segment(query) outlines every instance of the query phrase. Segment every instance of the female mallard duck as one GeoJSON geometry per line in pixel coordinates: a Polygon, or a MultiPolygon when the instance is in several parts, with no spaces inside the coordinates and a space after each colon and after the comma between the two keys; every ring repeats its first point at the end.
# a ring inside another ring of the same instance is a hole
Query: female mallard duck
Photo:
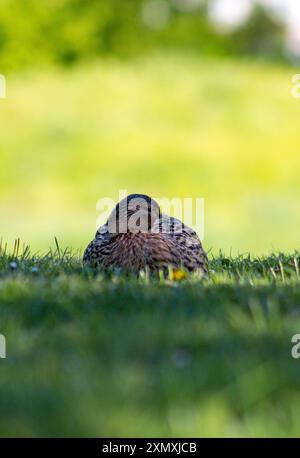
{"type": "Polygon", "coordinates": [[[132,194],[119,202],[111,213],[106,224],[100,227],[96,233],[94,240],[86,248],[83,259],[85,265],[91,267],[99,267],[105,269],[116,268],[135,273],[145,270],[152,272],[161,270],[165,271],[169,268],[182,269],[192,272],[197,271],[203,274],[207,274],[208,261],[207,256],[195,231],[185,225],[178,219],[161,214],[159,206],[156,201],[145,195],[139,194],[132,194]]]}

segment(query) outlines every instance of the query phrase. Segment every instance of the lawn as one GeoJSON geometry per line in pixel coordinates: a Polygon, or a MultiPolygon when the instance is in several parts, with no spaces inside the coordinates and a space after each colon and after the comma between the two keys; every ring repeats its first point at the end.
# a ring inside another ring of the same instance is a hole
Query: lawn
{"type": "Polygon", "coordinates": [[[299,136],[300,101],[291,96],[292,76],[298,70],[289,66],[244,60],[206,59],[192,55],[162,53],[128,60],[104,59],[93,63],[85,62],[66,70],[49,67],[34,69],[7,75],[7,99],[0,101],[0,209],[1,219],[0,236],[11,245],[18,236],[35,250],[47,251],[55,235],[63,245],[83,249],[93,237],[99,212],[95,209],[97,201],[105,196],[117,200],[119,189],[168,198],[201,197],[205,198],[205,233],[204,246],[217,254],[220,247],[228,254],[231,250],[234,255],[247,252],[256,255],[280,250],[290,252],[299,248],[300,200],[299,175],[300,171],[299,136]]]}
{"type": "Polygon", "coordinates": [[[291,96],[291,79],[296,70],[290,66],[242,59],[221,59],[163,52],[126,60],[110,58],[83,62],[68,69],[46,66],[7,75],[7,99],[0,99],[0,207],[1,223],[0,244],[0,333],[6,337],[7,359],[0,359],[0,436],[294,436],[300,433],[300,361],[291,357],[292,335],[300,333],[299,242],[300,212],[299,100],[291,96]],[[204,244],[211,261],[209,278],[200,280],[191,276],[178,281],[97,274],[83,271],[79,253],[93,237],[100,220],[96,205],[100,197],[118,199],[119,190],[150,195],[155,198],[205,198],[204,244]],[[62,246],[73,246],[73,253],[56,247],[45,255],[55,235],[62,246]],[[12,241],[19,237],[31,245],[31,251],[12,241]]]}
{"type": "Polygon", "coordinates": [[[34,256],[26,249],[20,248],[10,255],[5,254],[3,245],[0,260],[0,333],[6,336],[7,359],[0,359],[0,436],[277,436],[300,436],[300,361],[291,357],[291,337],[300,331],[299,255],[276,255],[258,258],[243,257],[229,258],[222,255],[211,259],[209,278],[201,280],[191,277],[178,281],[150,279],[146,277],[134,278],[118,275],[106,276],[83,271],[78,255],[56,249],[44,256],[34,256]]]}

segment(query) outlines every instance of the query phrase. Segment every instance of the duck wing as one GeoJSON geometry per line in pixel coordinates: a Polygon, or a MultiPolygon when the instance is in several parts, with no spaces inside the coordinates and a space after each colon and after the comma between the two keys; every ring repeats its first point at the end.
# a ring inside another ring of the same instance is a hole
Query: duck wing
{"type": "Polygon", "coordinates": [[[203,273],[207,273],[208,269],[208,259],[198,236],[194,230],[186,225],[178,219],[164,214],[162,214],[160,218],[154,223],[153,230],[162,233],[163,236],[172,242],[172,249],[183,267],[189,271],[194,271],[199,270],[203,273]]]}

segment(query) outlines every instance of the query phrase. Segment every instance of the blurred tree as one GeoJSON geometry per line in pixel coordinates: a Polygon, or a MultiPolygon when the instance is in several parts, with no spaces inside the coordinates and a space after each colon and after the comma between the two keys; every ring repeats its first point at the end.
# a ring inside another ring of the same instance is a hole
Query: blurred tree
{"type": "Polygon", "coordinates": [[[231,35],[231,45],[235,52],[248,55],[262,56],[265,58],[279,59],[284,57],[286,31],[284,23],[277,17],[261,5],[256,4],[251,14],[245,23],[238,27],[231,35]]]}
{"type": "Polygon", "coordinates": [[[208,0],[51,0],[0,0],[0,71],[48,62],[54,62],[67,66],[79,60],[95,58],[100,55],[128,56],[145,53],[154,49],[190,50],[202,54],[243,54],[260,55],[276,58],[283,56],[284,40],[285,36],[283,24],[264,8],[257,6],[248,20],[236,30],[226,35],[219,33],[207,17],[208,0]]]}

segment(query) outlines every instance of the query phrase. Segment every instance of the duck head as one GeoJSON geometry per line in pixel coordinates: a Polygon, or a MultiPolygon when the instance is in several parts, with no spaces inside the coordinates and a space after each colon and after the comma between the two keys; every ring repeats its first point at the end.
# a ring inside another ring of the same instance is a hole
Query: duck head
{"type": "Polygon", "coordinates": [[[146,233],[151,232],[151,228],[153,227],[154,223],[161,215],[160,208],[157,202],[149,196],[142,194],[131,194],[120,201],[112,211],[108,219],[108,230],[110,234],[141,233],[146,233]]]}

